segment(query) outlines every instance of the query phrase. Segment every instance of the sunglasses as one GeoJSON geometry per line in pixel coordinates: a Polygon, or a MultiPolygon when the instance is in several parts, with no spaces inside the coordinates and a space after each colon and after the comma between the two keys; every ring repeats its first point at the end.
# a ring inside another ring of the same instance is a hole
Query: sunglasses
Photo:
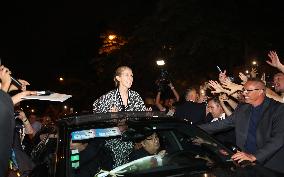
{"type": "Polygon", "coordinates": [[[264,90],[262,89],[247,89],[243,88],[242,90],[243,94],[245,92],[249,93],[253,91],[260,90],[264,90]]]}

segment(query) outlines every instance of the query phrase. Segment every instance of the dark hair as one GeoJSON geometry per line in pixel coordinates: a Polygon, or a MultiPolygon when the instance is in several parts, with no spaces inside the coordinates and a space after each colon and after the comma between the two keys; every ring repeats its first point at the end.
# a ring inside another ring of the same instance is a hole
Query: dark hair
{"type": "Polygon", "coordinates": [[[198,90],[196,86],[192,86],[194,87],[187,88],[184,95],[185,101],[186,99],[188,94],[193,91],[197,91],[196,92],[198,95],[198,90]]]}
{"type": "Polygon", "coordinates": [[[221,106],[221,105],[220,101],[218,97],[215,97],[208,99],[208,102],[212,101],[221,106]]]}
{"type": "Polygon", "coordinates": [[[280,72],[278,73],[276,73],[273,77],[284,75],[284,73],[280,72]]]}

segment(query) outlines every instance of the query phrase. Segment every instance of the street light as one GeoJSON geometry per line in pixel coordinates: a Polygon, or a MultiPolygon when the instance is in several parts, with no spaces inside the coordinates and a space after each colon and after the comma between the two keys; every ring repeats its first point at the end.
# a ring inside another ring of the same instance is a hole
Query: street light
{"type": "Polygon", "coordinates": [[[165,65],[165,61],[161,59],[159,60],[156,61],[156,62],[158,66],[164,66],[165,65]]]}
{"type": "Polygon", "coordinates": [[[111,40],[115,39],[116,37],[117,36],[112,34],[108,36],[108,39],[111,40]]]}
{"type": "Polygon", "coordinates": [[[257,65],[257,63],[254,59],[254,61],[252,61],[252,65],[257,65]]]}
{"type": "Polygon", "coordinates": [[[63,77],[60,77],[59,80],[62,81],[64,80],[63,77]]]}

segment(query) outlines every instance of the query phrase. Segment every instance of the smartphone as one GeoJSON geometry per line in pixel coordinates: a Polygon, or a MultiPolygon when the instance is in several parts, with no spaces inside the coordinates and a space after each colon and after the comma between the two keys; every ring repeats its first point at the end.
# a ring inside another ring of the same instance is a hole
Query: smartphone
{"type": "Polygon", "coordinates": [[[218,65],[217,67],[218,71],[221,72],[222,72],[222,71],[218,65]]]}

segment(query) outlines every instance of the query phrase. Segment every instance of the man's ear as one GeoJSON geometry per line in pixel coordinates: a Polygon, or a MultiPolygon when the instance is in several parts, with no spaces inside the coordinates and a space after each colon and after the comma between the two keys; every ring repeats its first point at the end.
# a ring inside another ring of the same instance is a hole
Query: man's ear
{"type": "Polygon", "coordinates": [[[263,94],[264,92],[264,90],[262,89],[260,94],[259,95],[263,94]]]}

